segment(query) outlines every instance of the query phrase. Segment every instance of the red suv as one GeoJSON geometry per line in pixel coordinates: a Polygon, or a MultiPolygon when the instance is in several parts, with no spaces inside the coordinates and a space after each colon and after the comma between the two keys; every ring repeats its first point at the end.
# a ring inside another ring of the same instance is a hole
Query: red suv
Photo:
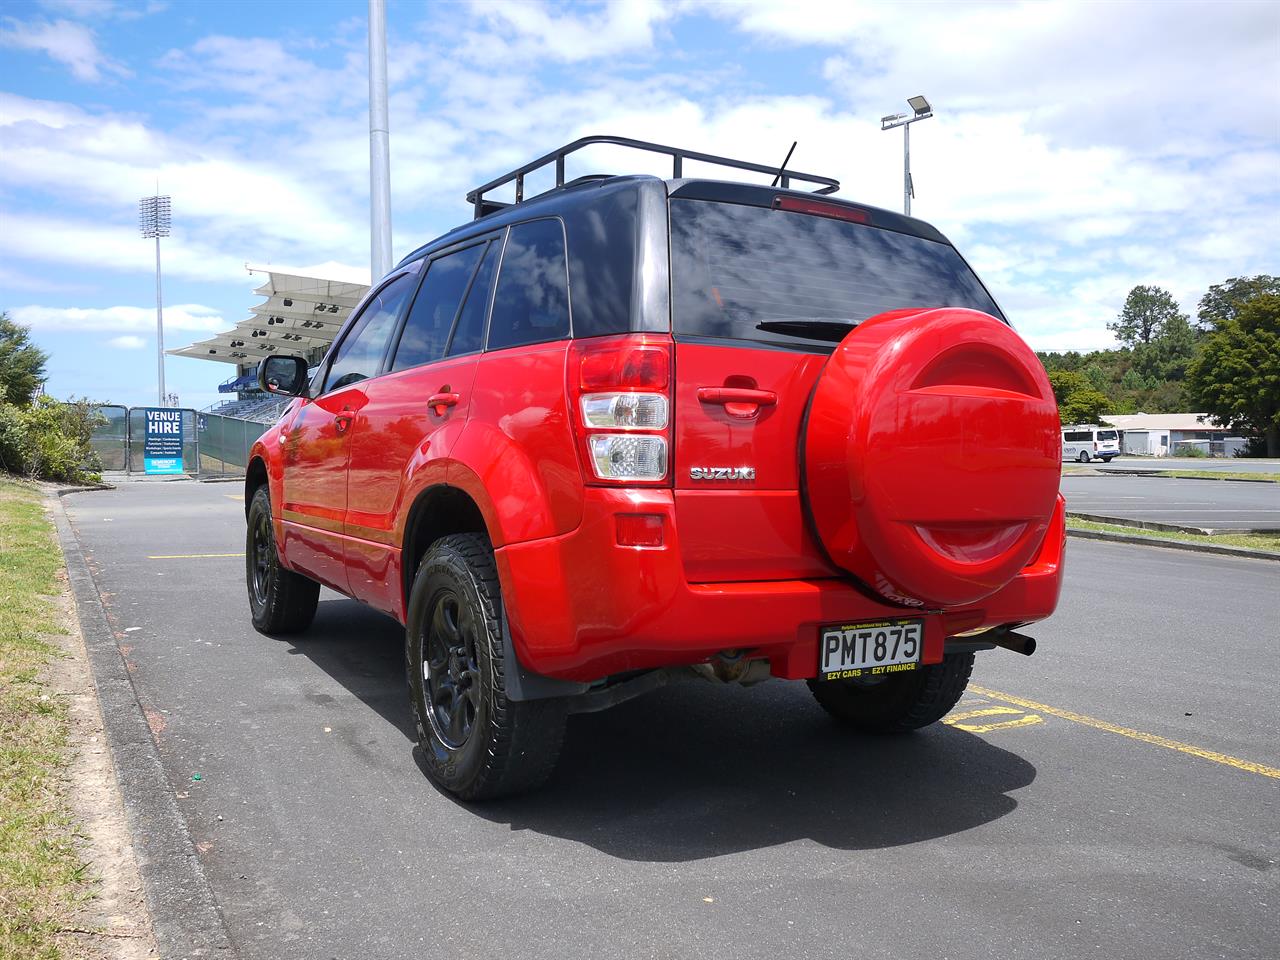
{"type": "Polygon", "coordinates": [[[466,799],[488,798],[538,786],[554,768],[568,713],[601,709],[684,676],[749,684],[769,677],[804,680],[829,714],[861,731],[906,731],[940,720],[962,696],[977,650],[1001,646],[1030,654],[1035,641],[1011,631],[1054,611],[1063,574],[1064,504],[1059,496],[1060,424],[1047,375],[962,257],[936,229],[917,219],[828,197],[839,185],[831,179],[608,136],[576,141],[470,193],[476,219],[408,255],[357,307],[313,376],[302,358],[272,356],[260,365],[263,389],[297,398],[254,447],[246,481],[248,590],[254,625],[268,634],[302,630],[312,622],[321,583],[404,623],[408,684],[427,770],[442,787],[466,799]],[[563,182],[566,155],[601,141],[669,155],[674,177],[594,176],[563,182]],[[686,160],[776,175],[777,187],[682,177],[686,160]],[[557,187],[525,200],[524,176],[554,163],[557,187]],[[514,181],[515,203],[495,204],[485,194],[514,181]]]}

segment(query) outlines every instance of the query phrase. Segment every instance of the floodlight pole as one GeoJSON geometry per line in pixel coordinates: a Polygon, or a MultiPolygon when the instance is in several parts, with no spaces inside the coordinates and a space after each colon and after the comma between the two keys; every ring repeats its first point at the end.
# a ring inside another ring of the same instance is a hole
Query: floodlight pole
{"type": "Polygon", "coordinates": [[[157,335],[157,354],[159,406],[167,406],[165,379],[162,293],[160,239],[158,233],[155,238],[156,270],[156,313],[157,335]]]}
{"type": "Polygon", "coordinates": [[[162,286],[160,239],[171,234],[171,197],[158,195],[140,199],[139,204],[139,227],[142,238],[155,238],[156,258],[156,303],[158,402],[161,407],[168,406],[165,385],[163,323],[162,286]]]}
{"type": "Polygon", "coordinates": [[[902,126],[904,134],[904,214],[911,215],[911,202],[914,192],[910,169],[909,127],[911,123],[932,117],[932,108],[923,96],[911,97],[908,104],[913,107],[914,115],[898,114],[881,117],[882,131],[902,126]]]}
{"type": "Polygon", "coordinates": [[[389,135],[386,42],[386,0],[369,0],[369,79],[371,231],[371,280],[375,283],[391,270],[391,229],[389,167],[389,135]]]}

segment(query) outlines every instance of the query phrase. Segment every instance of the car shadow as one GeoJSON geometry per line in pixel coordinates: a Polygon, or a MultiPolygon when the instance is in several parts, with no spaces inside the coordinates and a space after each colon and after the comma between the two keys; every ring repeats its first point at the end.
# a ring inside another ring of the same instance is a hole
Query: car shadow
{"type": "Polygon", "coordinates": [[[404,628],[394,620],[355,600],[323,594],[312,627],[303,633],[281,637],[280,642],[290,644],[289,654],[305,656],[412,742],[416,742],[416,732],[411,718],[405,678],[404,628]]]}
{"type": "MultiPolygon", "coordinates": [[[[612,856],[635,861],[685,862],[807,839],[829,847],[850,850],[899,846],[959,833],[1009,815],[1018,805],[1012,793],[1033,783],[1037,769],[1027,760],[976,735],[940,724],[912,734],[886,737],[859,735],[838,725],[819,708],[802,683],[774,681],[748,688],[693,681],[674,685],[600,713],[570,716],[560,763],[548,784],[536,793],[485,804],[460,804],[485,820],[585,844],[612,856]]],[[[415,737],[405,694],[402,627],[353,601],[323,602],[313,630],[295,641],[293,652],[307,656],[411,741],[415,737]]]]}

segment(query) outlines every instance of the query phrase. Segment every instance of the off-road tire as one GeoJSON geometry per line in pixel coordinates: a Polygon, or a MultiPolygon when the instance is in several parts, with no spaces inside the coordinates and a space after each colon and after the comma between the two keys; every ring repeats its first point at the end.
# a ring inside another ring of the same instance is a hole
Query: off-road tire
{"type": "Polygon", "coordinates": [[[247,517],[246,548],[246,583],[253,625],[259,631],[273,636],[300,632],[309,627],[316,614],[320,584],[281,566],[272,523],[269,490],[264,484],[254,492],[247,517]]]}
{"type": "Polygon", "coordinates": [[[425,771],[439,787],[466,801],[490,800],[536,789],[551,775],[562,745],[566,718],[565,703],[555,699],[513,701],[507,695],[506,674],[517,665],[507,663],[504,656],[502,599],[492,547],[485,535],[472,533],[445,536],[432,544],[415,574],[406,621],[406,665],[411,704],[425,771]],[[466,736],[450,744],[456,732],[440,714],[453,718],[442,690],[439,705],[431,700],[432,681],[424,670],[428,651],[443,647],[470,652],[449,658],[449,672],[457,662],[475,665],[461,670],[463,677],[446,699],[452,705],[461,691],[471,691],[472,717],[466,736]],[[434,623],[440,607],[443,625],[457,628],[444,631],[434,623]],[[459,638],[456,645],[441,641],[442,636],[459,638]]]}
{"type": "Polygon", "coordinates": [[[963,694],[971,674],[974,661],[974,653],[953,653],[945,656],[942,663],[924,666],[914,671],[890,675],[874,683],[855,679],[834,681],[809,680],[808,685],[818,703],[834,718],[863,732],[878,733],[900,733],[915,730],[938,721],[952,709],[963,694]]]}

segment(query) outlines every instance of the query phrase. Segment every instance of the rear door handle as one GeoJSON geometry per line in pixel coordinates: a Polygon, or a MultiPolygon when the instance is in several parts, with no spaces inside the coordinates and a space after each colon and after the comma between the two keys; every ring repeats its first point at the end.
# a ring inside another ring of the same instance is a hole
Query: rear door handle
{"type": "Polygon", "coordinates": [[[748,419],[757,415],[760,407],[774,405],[778,402],[776,392],[749,388],[727,387],[702,387],[697,390],[698,399],[704,403],[722,405],[728,415],[741,419],[748,419]]]}
{"type": "Polygon", "coordinates": [[[459,394],[450,392],[442,392],[431,395],[428,399],[428,405],[432,407],[438,416],[444,416],[448,407],[456,406],[460,401],[461,398],[459,394]]]}

